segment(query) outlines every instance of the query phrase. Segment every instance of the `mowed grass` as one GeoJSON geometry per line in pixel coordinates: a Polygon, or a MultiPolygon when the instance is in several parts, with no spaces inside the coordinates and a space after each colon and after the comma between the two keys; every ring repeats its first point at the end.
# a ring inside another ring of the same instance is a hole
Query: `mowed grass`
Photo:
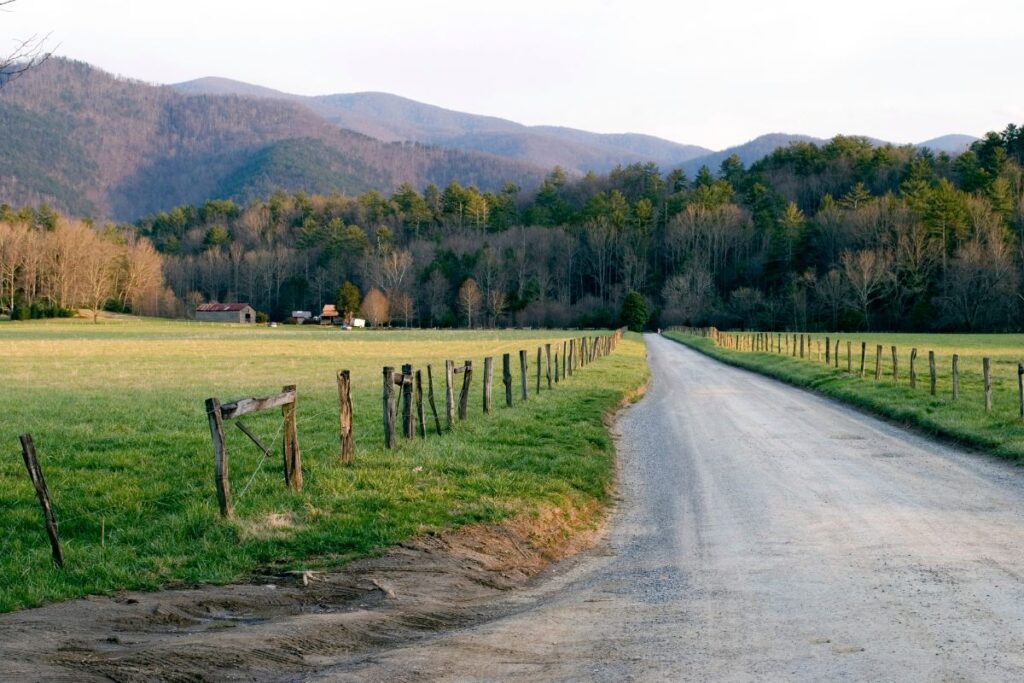
{"type": "MultiPolygon", "coordinates": [[[[792,356],[792,332],[789,336],[790,349],[787,355],[784,334],[783,353],[738,351],[714,345],[709,339],[689,336],[681,332],[666,332],[668,336],[732,364],[761,372],[799,386],[808,387],[892,419],[1018,462],[1024,461],[1024,424],[1019,415],[1017,364],[1024,359],[1024,334],[969,334],[815,333],[802,361],[792,356]],[[993,411],[985,412],[982,360],[985,356],[991,359],[993,411]],[[824,348],[826,335],[835,343],[838,338],[840,351],[839,368],[824,365],[824,348]],[[960,396],[955,402],[952,397],[952,354],[959,354],[960,396]],[[936,396],[930,395],[928,351],[936,352],[936,396]],[[909,385],[910,353],[917,347],[917,388],[912,390],[909,385]],[[883,346],[881,380],[874,381],[876,347],[883,346]],[[898,384],[893,381],[891,348],[897,346],[898,384]],[[860,377],[861,341],[867,343],[864,379],[860,377]],[[847,341],[852,342],[852,374],[847,372],[847,341]],[[821,361],[816,353],[819,340],[822,346],[821,361]]],[[[778,340],[777,333],[771,333],[773,344],[778,340]]]]}
{"type": "Polygon", "coordinates": [[[606,499],[613,479],[614,448],[602,418],[646,378],[645,351],[639,336],[625,338],[615,354],[590,365],[537,397],[531,372],[529,401],[505,408],[500,353],[526,349],[533,369],[537,346],[579,334],[553,331],[353,331],[280,327],[276,329],[117,318],[97,325],[80,320],[0,324],[2,394],[0,403],[0,575],[0,612],[87,594],[179,584],[232,582],[258,571],[334,566],[424,532],[476,522],[491,522],[547,504],[589,504],[606,499]],[[403,443],[395,451],[382,447],[381,367],[432,363],[439,409],[443,411],[443,361],[473,359],[475,371],[468,419],[449,434],[403,443]],[[280,410],[248,416],[242,420],[274,451],[261,465],[262,455],[231,422],[226,424],[236,522],[221,521],[215,498],[210,437],[203,402],[210,395],[226,400],[277,393],[286,383],[298,385],[297,421],[306,487],[300,494],[284,490],[280,458],[280,410]],[[39,507],[21,459],[17,434],[32,432],[54,503],[67,562],[64,571],[52,567],[39,507]],[[352,370],[356,457],[351,467],[339,465],[336,369],[352,370]],[[482,364],[488,354],[496,357],[495,411],[482,415],[482,364]]]}

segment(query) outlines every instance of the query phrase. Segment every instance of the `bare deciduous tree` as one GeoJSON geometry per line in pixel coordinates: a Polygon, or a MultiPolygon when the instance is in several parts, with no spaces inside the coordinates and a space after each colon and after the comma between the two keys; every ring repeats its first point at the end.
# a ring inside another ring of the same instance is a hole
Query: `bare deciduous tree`
{"type": "Polygon", "coordinates": [[[467,320],[467,327],[472,328],[474,324],[474,315],[480,306],[481,296],[479,288],[476,282],[473,278],[468,278],[461,286],[458,293],[458,300],[460,308],[466,316],[467,320]]]}
{"type": "Polygon", "coordinates": [[[892,279],[891,260],[885,253],[879,250],[862,250],[854,252],[846,251],[842,253],[840,260],[843,273],[854,299],[857,309],[861,313],[866,328],[870,330],[870,307],[884,296],[892,279]]]}
{"type": "MultiPolygon", "coordinates": [[[[46,48],[51,35],[35,35],[16,41],[14,49],[5,55],[0,55],[0,88],[47,60],[53,53],[46,48]]],[[[0,12],[6,11],[7,7],[13,4],[17,0],[0,0],[0,12]]]]}

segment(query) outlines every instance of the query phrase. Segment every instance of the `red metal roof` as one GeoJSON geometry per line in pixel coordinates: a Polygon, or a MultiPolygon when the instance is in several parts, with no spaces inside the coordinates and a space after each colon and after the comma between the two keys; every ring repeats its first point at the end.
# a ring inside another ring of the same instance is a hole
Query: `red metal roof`
{"type": "Polygon", "coordinates": [[[245,303],[219,304],[221,303],[208,303],[197,306],[197,312],[223,312],[240,311],[250,306],[245,303]]]}

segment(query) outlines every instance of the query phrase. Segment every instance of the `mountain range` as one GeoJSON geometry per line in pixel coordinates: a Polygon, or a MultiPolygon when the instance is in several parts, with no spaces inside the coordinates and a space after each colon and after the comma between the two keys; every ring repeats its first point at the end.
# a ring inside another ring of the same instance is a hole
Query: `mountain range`
{"type": "MultiPolygon", "coordinates": [[[[16,205],[45,202],[72,213],[127,221],[181,204],[226,197],[245,202],[280,189],[316,193],[357,193],[372,189],[390,193],[402,183],[444,185],[453,179],[491,192],[510,181],[530,190],[557,164],[573,175],[607,171],[618,165],[650,161],[665,169],[680,167],[692,174],[704,164],[714,170],[732,153],[747,165],[792,142],[823,142],[810,136],[773,133],[721,152],[636,133],[602,134],[557,126],[527,126],[509,120],[454,111],[389,94],[371,92],[305,97],[223,78],[205,78],[165,87],[115,76],[76,60],[52,59],[0,90],[0,201],[16,205]]],[[[950,135],[920,143],[937,151],[960,152],[977,138],[950,135]]]]}

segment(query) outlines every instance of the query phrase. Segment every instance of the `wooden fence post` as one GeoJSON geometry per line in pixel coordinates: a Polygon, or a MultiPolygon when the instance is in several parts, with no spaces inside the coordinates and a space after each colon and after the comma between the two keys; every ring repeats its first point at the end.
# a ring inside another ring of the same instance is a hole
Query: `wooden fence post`
{"type": "Polygon", "coordinates": [[[340,462],[346,466],[352,463],[354,447],[352,423],[351,384],[350,370],[337,371],[337,383],[339,402],[339,428],[340,450],[340,462]]]}
{"type": "Polygon", "coordinates": [[[992,393],[990,367],[990,358],[984,356],[983,361],[983,370],[984,390],[985,408],[986,412],[992,412],[992,393]]]}
{"type": "Polygon", "coordinates": [[[559,376],[560,368],[559,351],[556,344],[556,349],[554,353],[554,380],[555,384],[558,384],[560,380],[560,374],[559,376]]]}
{"type": "MultiPolygon", "coordinates": [[[[21,444],[23,457],[29,476],[42,508],[46,529],[50,542],[53,562],[59,568],[63,568],[64,561],[58,533],[57,526],[53,512],[49,493],[41,467],[38,462],[33,440],[30,434],[23,434],[19,438],[21,444]]],[[[218,420],[220,415],[218,402],[216,407],[218,420]]],[[[210,403],[208,399],[207,404],[209,410],[210,403]]],[[[228,508],[230,512],[230,502],[228,508]]]]}
{"type": "Polygon", "coordinates": [[[537,349],[536,360],[536,392],[539,396],[541,389],[541,381],[542,359],[542,350],[539,345],[537,349]]]}
{"type": "Polygon", "coordinates": [[[221,514],[224,518],[233,518],[234,512],[230,493],[229,472],[229,461],[226,447],[221,410],[221,402],[215,398],[207,398],[206,403],[206,409],[208,416],[214,453],[215,477],[216,491],[221,514]]]}
{"type": "Polygon", "coordinates": [[[468,418],[468,404],[472,375],[472,360],[465,360],[464,369],[463,383],[459,399],[458,416],[460,421],[468,418]]]}
{"type": "Polygon", "coordinates": [[[892,369],[893,384],[898,386],[898,354],[896,345],[891,345],[891,352],[893,366],[892,369]]]}
{"type": "MultiPolygon", "coordinates": [[[[552,372],[552,363],[551,346],[550,342],[545,344],[546,362],[546,377],[548,389],[552,389],[552,383],[553,379],[552,372]]],[[[557,356],[556,361],[557,363],[557,356]]]]}
{"type": "Polygon", "coordinates": [[[934,350],[929,350],[929,362],[930,384],[930,394],[933,396],[937,395],[936,394],[937,374],[936,369],[934,350]]]}
{"type": "Polygon", "coordinates": [[[859,375],[862,379],[865,375],[866,347],[866,342],[862,341],[861,350],[861,359],[860,364],[859,375]]]}
{"type": "Polygon", "coordinates": [[[847,370],[848,374],[852,374],[852,342],[848,341],[846,342],[847,358],[847,370]]]}
{"type": "Polygon", "coordinates": [[[840,344],[838,337],[835,341],[833,353],[834,367],[837,370],[839,366],[840,344]]]}
{"type": "Polygon", "coordinates": [[[1021,419],[1024,419],[1024,364],[1018,362],[1018,383],[1019,405],[1019,415],[1021,419]]]}
{"type": "Polygon", "coordinates": [[[802,360],[805,356],[805,334],[800,334],[799,349],[799,356],[802,360]]]}
{"type": "Polygon", "coordinates": [[[916,378],[917,380],[915,364],[918,352],[915,346],[911,351],[909,363],[909,383],[911,389],[916,389],[916,378]]]}
{"type": "MultiPolygon", "coordinates": [[[[295,400],[282,406],[282,417],[284,421],[283,431],[284,475],[286,485],[293,490],[301,490],[303,486],[303,477],[301,459],[301,452],[299,447],[296,422],[297,394],[295,400]]],[[[287,385],[282,388],[282,392],[296,391],[296,385],[287,385]]]]}
{"type": "Polygon", "coordinates": [[[959,358],[958,354],[952,354],[952,361],[951,376],[952,382],[952,395],[954,401],[958,400],[960,391],[959,370],[959,358]]]}
{"type": "Polygon", "coordinates": [[[504,386],[506,403],[507,407],[511,407],[513,404],[512,379],[510,353],[504,353],[502,359],[503,364],[502,371],[502,379],[504,386]]]}
{"type": "Polygon", "coordinates": [[[414,377],[414,386],[416,410],[416,421],[420,438],[425,438],[426,434],[426,427],[424,411],[422,379],[422,370],[416,369],[414,377]]]}
{"type": "Polygon", "coordinates": [[[572,376],[574,369],[573,365],[575,361],[575,339],[570,339],[568,342],[568,355],[567,376],[572,376]]]}
{"type": "Polygon", "coordinates": [[[528,400],[527,379],[527,367],[526,350],[520,350],[519,355],[521,375],[521,400],[525,401],[528,400]]]}
{"type": "Polygon", "coordinates": [[[448,359],[445,363],[446,389],[445,400],[447,429],[452,430],[455,420],[454,376],[454,362],[448,359]]]}
{"type": "Polygon", "coordinates": [[[432,367],[429,363],[427,366],[428,388],[428,400],[434,420],[438,436],[442,435],[442,429],[436,405],[432,377],[432,367]]]}
{"type": "Polygon", "coordinates": [[[827,335],[825,338],[825,364],[830,366],[831,362],[831,352],[830,339],[827,335]]]}
{"type": "Polygon", "coordinates": [[[401,385],[402,405],[402,424],[403,434],[406,439],[412,439],[415,435],[415,427],[413,419],[413,389],[412,364],[403,364],[402,369],[402,381],[401,385]]]}
{"type": "Polygon", "coordinates": [[[566,375],[567,357],[567,346],[568,342],[563,339],[562,346],[562,379],[565,379],[566,375]]]}
{"type": "Polygon", "coordinates": [[[382,394],[383,412],[383,422],[385,447],[389,449],[395,448],[396,444],[396,395],[394,377],[394,368],[391,366],[384,366],[382,371],[383,379],[383,390],[382,394]]]}
{"type": "Polygon", "coordinates": [[[878,344],[880,345],[876,345],[876,362],[874,378],[876,382],[880,380],[881,376],[881,369],[882,345],[878,344]]]}
{"type": "Polygon", "coordinates": [[[491,399],[493,379],[493,357],[485,357],[484,362],[483,395],[483,410],[484,414],[491,414],[491,399]]]}

